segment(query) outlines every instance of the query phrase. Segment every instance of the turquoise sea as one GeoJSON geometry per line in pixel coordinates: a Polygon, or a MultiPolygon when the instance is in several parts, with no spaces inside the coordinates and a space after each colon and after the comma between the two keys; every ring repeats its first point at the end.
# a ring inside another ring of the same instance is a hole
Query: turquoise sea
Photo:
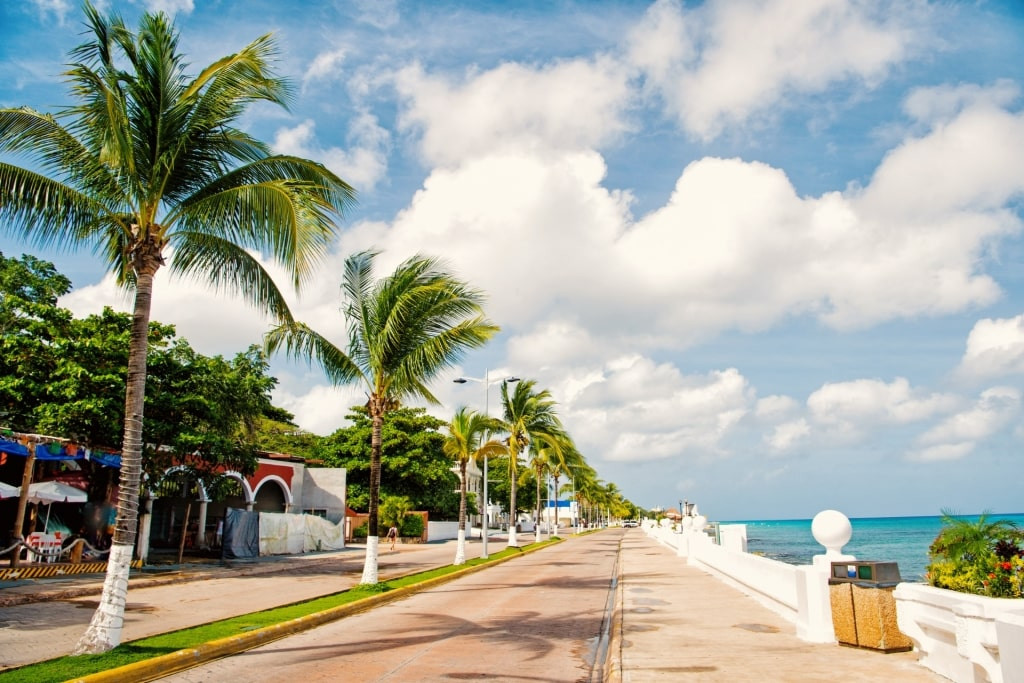
{"type": "MultiPolygon", "coordinates": [[[[941,528],[941,518],[937,516],[915,517],[850,518],[853,534],[844,552],[866,561],[897,561],[903,581],[922,581],[928,561],[928,548],[941,528]]],[[[826,551],[812,536],[810,519],[798,520],[752,521],[722,522],[747,524],[748,551],[791,564],[810,564],[814,555],[822,554],[826,551]]],[[[1024,529],[1024,513],[1005,514],[991,513],[989,519],[1009,519],[1024,529]]],[[[977,519],[976,515],[961,515],[968,519],[977,519]]]]}

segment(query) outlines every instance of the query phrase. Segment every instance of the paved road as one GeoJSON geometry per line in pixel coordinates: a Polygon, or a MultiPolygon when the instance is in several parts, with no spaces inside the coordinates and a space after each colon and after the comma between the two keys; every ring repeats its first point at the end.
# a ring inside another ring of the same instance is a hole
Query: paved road
{"type": "Polygon", "coordinates": [[[488,679],[507,681],[590,681],[595,663],[604,664],[600,648],[622,530],[581,537],[519,558],[398,601],[253,650],[163,679],[180,683],[236,681],[288,682],[347,681],[415,682],[488,679]]]}
{"type": "MultiPolygon", "coordinates": [[[[146,587],[129,586],[123,642],[329,594],[351,587],[360,581],[365,551],[360,545],[348,549],[328,556],[310,555],[268,562],[264,566],[222,571],[205,580],[146,587]],[[273,573],[253,573],[273,568],[273,573]]],[[[14,605],[0,608],[0,670],[69,654],[87,626],[97,604],[102,577],[91,580],[97,594],[66,599],[14,605]]],[[[440,544],[400,545],[392,552],[383,545],[379,559],[380,574],[383,579],[450,564],[454,559],[455,545],[454,541],[440,544]]],[[[467,543],[467,558],[479,557],[481,543],[467,543]]],[[[506,546],[492,539],[489,550],[496,552],[506,546]]],[[[132,581],[147,582],[147,576],[132,581]]]]}

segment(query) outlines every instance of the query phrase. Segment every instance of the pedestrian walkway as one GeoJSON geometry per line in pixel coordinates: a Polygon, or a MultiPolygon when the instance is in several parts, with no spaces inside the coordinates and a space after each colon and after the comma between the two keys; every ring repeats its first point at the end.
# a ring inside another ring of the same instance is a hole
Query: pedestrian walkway
{"type": "Polygon", "coordinates": [[[628,683],[689,680],[712,681],[829,681],[947,681],[917,664],[915,652],[887,654],[831,644],[810,644],[796,638],[795,626],[749,597],[699,569],[687,566],[684,560],[637,529],[625,531],[620,558],[619,591],[620,598],[610,646],[610,670],[612,678],[628,683]]]}

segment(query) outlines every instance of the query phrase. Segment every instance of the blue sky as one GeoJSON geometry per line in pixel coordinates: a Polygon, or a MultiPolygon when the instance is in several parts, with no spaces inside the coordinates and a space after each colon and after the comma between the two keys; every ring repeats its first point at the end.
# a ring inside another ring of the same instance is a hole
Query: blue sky
{"type": "MultiPolygon", "coordinates": [[[[552,390],[571,433],[597,471],[640,505],[668,507],[687,497],[714,519],[809,517],[829,507],[853,516],[937,514],[939,510],[1021,512],[1024,368],[1022,197],[1024,190],[1024,10],[1018,2],[779,0],[708,2],[292,2],[253,0],[107,1],[133,24],[145,8],[173,13],[195,70],[271,31],[281,50],[279,69],[297,85],[291,111],[257,106],[244,124],[278,150],[319,159],[357,187],[360,200],[316,283],[292,299],[296,315],[340,340],[345,330],[337,312],[340,265],[347,254],[372,246],[383,250],[384,269],[416,252],[438,255],[489,295],[488,314],[503,328],[500,337],[451,374],[531,377],[552,390]]],[[[67,101],[60,75],[68,50],[81,40],[81,6],[64,0],[36,0],[0,5],[0,104],[54,111],[67,101]]],[[[233,354],[260,339],[268,324],[236,301],[160,276],[153,313],[206,353],[233,354]]],[[[361,394],[329,387],[317,372],[276,360],[277,401],[314,433],[330,433],[361,394]]],[[[77,288],[62,303],[83,315],[120,300],[99,264],[87,254],[44,254],[71,276],[77,288]]],[[[443,418],[463,403],[482,408],[481,385],[437,384],[443,418]]],[[[0,251],[18,255],[29,248],[4,235],[0,251]]]]}

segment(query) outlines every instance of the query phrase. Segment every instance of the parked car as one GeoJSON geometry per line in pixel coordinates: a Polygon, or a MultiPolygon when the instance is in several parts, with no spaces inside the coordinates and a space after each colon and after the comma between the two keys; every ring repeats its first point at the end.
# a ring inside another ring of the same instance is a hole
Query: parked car
{"type": "Polygon", "coordinates": [[[635,528],[639,527],[638,521],[634,520],[625,520],[623,524],[623,528],[635,528]]]}

